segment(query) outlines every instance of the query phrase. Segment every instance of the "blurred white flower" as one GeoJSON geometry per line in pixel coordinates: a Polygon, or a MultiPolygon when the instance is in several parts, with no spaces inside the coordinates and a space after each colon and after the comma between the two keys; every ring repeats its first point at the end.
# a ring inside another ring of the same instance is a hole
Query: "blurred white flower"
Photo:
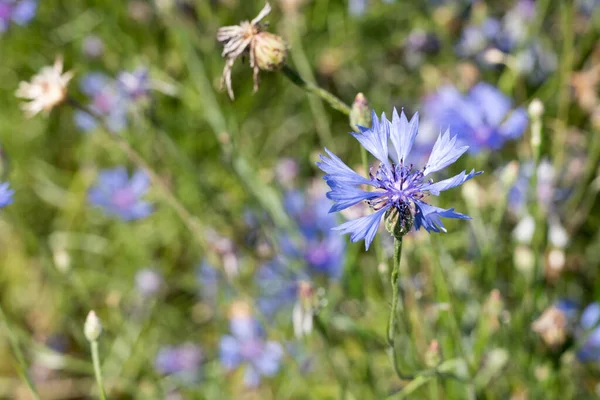
{"type": "Polygon", "coordinates": [[[15,94],[16,96],[30,101],[23,104],[22,108],[27,117],[32,117],[42,111],[48,113],[56,106],[65,100],[67,93],[67,86],[74,74],[70,71],[63,73],[63,61],[61,57],[58,57],[53,66],[45,66],[32,78],[31,82],[21,81],[15,94]]]}

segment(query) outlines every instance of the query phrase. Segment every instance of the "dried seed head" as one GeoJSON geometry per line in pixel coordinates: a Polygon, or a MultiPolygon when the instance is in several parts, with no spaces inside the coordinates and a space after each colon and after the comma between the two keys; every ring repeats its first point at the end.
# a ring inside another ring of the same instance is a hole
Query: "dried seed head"
{"type": "Polygon", "coordinates": [[[251,21],[242,21],[239,25],[222,27],[218,31],[216,39],[224,45],[222,55],[226,60],[221,81],[221,86],[227,89],[230,98],[234,100],[234,95],[231,84],[231,71],[236,59],[245,54],[250,55],[250,66],[253,68],[254,88],[255,93],[258,89],[258,75],[260,70],[272,71],[280,68],[284,65],[287,55],[287,46],[283,39],[276,35],[264,31],[259,22],[270,13],[271,8],[268,2],[265,6],[258,15],[258,16],[251,21]]]}
{"type": "Polygon", "coordinates": [[[287,58],[287,46],[284,40],[277,35],[267,32],[260,32],[255,36],[253,45],[254,47],[254,57],[255,65],[262,70],[269,71],[274,71],[280,69],[284,65],[287,58]]]}

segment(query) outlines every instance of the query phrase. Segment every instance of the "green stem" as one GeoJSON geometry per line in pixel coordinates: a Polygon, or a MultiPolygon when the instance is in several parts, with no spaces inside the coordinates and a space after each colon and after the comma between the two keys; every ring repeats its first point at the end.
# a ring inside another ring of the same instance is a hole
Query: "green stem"
{"type": "Polygon", "coordinates": [[[394,369],[398,378],[405,380],[414,379],[414,376],[402,373],[398,364],[397,353],[395,347],[395,339],[397,308],[399,297],[399,287],[398,283],[400,268],[400,264],[402,249],[402,238],[397,236],[394,240],[394,251],[393,266],[390,277],[390,281],[392,290],[392,299],[390,312],[388,322],[387,333],[388,351],[390,355],[394,369]]]}
{"type": "Polygon", "coordinates": [[[98,346],[98,342],[95,340],[91,342],[91,350],[94,368],[95,375],[101,400],[106,400],[107,398],[105,394],[102,373],[100,365],[98,346]]]}
{"type": "Polygon", "coordinates": [[[34,400],[38,400],[40,399],[38,394],[33,383],[30,378],[27,371],[27,366],[19,345],[18,340],[11,328],[9,323],[5,315],[1,306],[0,307],[0,320],[4,326],[7,333],[8,338],[15,357],[17,361],[17,368],[18,372],[21,377],[25,382],[34,400]]]}
{"type": "Polygon", "coordinates": [[[324,89],[303,79],[297,72],[287,65],[285,65],[282,69],[283,74],[295,84],[308,92],[316,95],[328,103],[331,107],[347,116],[350,115],[351,108],[336,96],[324,89]]]}

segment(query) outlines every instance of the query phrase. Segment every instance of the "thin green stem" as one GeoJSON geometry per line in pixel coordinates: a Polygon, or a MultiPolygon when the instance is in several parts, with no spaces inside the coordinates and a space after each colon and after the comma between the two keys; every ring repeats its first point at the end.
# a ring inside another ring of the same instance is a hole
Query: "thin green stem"
{"type": "Polygon", "coordinates": [[[34,400],[39,400],[40,398],[35,387],[28,374],[27,369],[27,365],[24,357],[21,351],[17,338],[12,330],[4,312],[0,305],[0,320],[4,326],[13,352],[17,362],[17,369],[19,374],[24,381],[28,388],[34,400]]]}
{"type": "Polygon", "coordinates": [[[400,264],[402,249],[402,238],[397,236],[394,240],[394,252],[393,265],[390,277],[390,280],[392,292],[392,299],[390,312],[388,321],[387,334],[388,350],[396,375],[401,379],[405,380],[414,379],[414,376],[405,374],[400,371],[400,369],[397,358],[397,353],[395,347],[395,341],[397,309],[399,298],[399,284],[398,284],[400,268],[400,264]]]}
{"type": "Polygon", "coordinates": [[[104,389],[103,379],[102,374],[99,357],[98,342],[95,340],[91,342],[91,350],[93,362],[94,370],[98,388],[100,394],[100,398],[103,400],[107,399],[104,389]]]}
{"type": "Polygon", "coordinates": [[[285,65],[282,69],[283,74],[295,84],[308,92],[318,96],[329,104],[334,109],[348,116],[350,116],[351,108],[340,99],[331,93],[324,89],[303,79],[296,71],[287,65],[285,65]]]}

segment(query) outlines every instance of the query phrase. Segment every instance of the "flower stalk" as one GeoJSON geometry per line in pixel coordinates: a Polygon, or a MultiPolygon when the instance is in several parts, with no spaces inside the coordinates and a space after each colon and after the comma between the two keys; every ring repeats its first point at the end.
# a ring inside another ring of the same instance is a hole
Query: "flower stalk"
{"type": "Polygon", "coordinates": [[[329,104],[334,109],[349,117],[351,112],[351,107],[349,106],[336,96],[324,89],[303,79],[296,71],[286,64],[282,68],[281,70],[286,77],[296,85],[308,92],[316,95],[329,104]]]}
{"type": "Polygon", "coordinates": [[[387,335],[387,339],[394,369],[397,375],[401,379],[413,378],[405,376],[399,369],[397,355],[395,348],[395,337],[397,309],[399,298],[399,284],[398,284],[400,268],[400,264],[402,249],[402,236],[394,237],[394,248],[393,265],[390,277],[390,281],[392,289],[392,299],[390,312],[388,320],[387,335]]]}

